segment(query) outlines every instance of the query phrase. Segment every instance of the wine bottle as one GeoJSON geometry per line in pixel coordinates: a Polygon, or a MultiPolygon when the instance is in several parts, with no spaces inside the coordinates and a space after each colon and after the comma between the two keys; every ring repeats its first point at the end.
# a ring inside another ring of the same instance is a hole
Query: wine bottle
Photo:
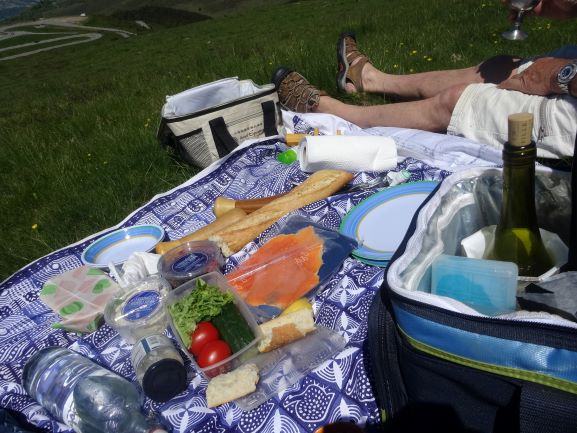
{"type": "Polygon", "coordinates": [[[488,248],[484,258],[488,259],[513,262],[518,265],[520,276],[538,277],[553,267],[553,261],[542,240],[539,229],[535,204],[535,172],[536,146],[531,137],[533,118],[532,113],[517,113],[509,116],[508,121],[508,140],[503,147],[503,191],[499,222],[496,227],[493,243],[488,248]]]}

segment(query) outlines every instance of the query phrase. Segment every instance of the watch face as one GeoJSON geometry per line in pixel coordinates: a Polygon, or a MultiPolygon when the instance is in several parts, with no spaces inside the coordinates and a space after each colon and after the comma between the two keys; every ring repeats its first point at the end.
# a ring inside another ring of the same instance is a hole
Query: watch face
{"type": "Polygon", "coordinates": [[[568,64],[561,69],[558,75],[558,81],[561,83],[566,83],[572,79],[577,72],[577,66],[574,64],[568,64]]]}

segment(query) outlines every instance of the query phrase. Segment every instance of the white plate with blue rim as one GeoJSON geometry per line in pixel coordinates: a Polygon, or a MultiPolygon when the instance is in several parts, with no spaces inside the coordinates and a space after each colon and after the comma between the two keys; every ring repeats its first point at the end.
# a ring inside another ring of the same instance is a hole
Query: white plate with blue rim
{"type": "Polygon", "coordinates": [[[107,268],[109,264],[119,265],[125,262],[133,252],[151,252],[155,247],[164,237],[165,233],[163,228],[157,225],[149,224],[131,226],[116,230],[98,239],[87,247],[83,252],[81,256],[82,262],[87,265],[100,268],[107,268]]]}
{"type": "Polygon", "coordinates": [[[374,265],[378,263],[385,266],[401,243],[404,237],[415,212],[423,202],[437,186],[439,182],[435,181],[418,181],[404,184],[385,189],[365,199],[347,213],[340,226],[339,232],[356,240],[360,246],[351,254],[365,263],[374,265]]]}

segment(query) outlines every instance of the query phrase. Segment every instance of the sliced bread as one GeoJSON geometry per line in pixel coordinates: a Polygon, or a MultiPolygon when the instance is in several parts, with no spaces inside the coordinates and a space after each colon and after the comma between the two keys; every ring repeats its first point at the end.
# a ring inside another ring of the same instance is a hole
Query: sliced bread
{"type": "Polygon", "coordinates": [[[283,346],[293,341],[298,340],[314,330],[315,326],[313,314],[311,310],[307,308],[303,308],[287,314],[279,316],[271,320],[260,325],[261,330],[263,334],[263,338],[260,342],[258,348],[259,352],[268,352],[283,346]]]}
{"type": "Polygon", "coordinates": [[[258,367],[254,364],[246,364],[228,373],[221,374],[211,379],[208,384],[206,392],[207,400],[207,406],[210,408],[232,401],[255,391],[259,378],[259,374],[258,367]]]}

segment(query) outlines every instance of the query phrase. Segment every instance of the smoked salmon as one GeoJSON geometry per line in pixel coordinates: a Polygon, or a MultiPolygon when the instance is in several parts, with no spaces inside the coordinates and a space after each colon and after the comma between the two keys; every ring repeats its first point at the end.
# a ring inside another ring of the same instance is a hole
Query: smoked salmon
{"type": "Polygon", "coordinates": [[[293,234],[282,234],[272,238],[247,260],[241,264],[238,268],[226,275],[228,281],[248,304],[254,306],[265,305],[283,309],[302,296],[319,284],[319,271],[323,263],[323,241],[315,232],[313,226],[308,226],[293,234]]]}

